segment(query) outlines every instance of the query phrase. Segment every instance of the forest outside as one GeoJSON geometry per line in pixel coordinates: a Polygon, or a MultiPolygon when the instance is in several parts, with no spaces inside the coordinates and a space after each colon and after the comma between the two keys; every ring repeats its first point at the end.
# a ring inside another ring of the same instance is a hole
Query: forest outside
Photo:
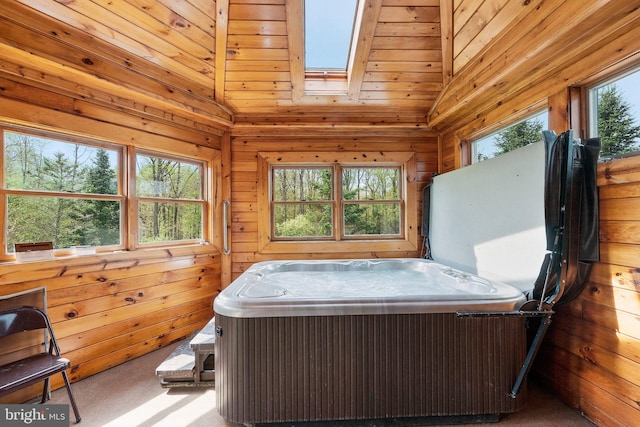
{"type": "Polygon", "coordinates": [[[401,234],[402,224],[402,202],[400,181],[401,171],[399,167],[343,167],[337,165],[333,167],[273,167],[272,194],[274,233],[274,239],[297,239],[301,238],[334,239],[339,234],[341,239],[360,238],[364,236],[397,237],[401,234]]]}
{"type": "Polygon", "coordinates": [[[81,246],[103,246],[122,249],[125,242],[123,234],[131,222],[138,229],[139,243],[151,242],[201,239],[203,211],[202,165],[147,155],[136,157],[137,186],[131,197],[137,197],[137,221],[128,221],[124,214],[128,191],[124,184],[126,171],[121,168],[125,154],[124,148],[99,142],[74,140],[61,137],[3,129],[4,148],[3,189],[7,202],[5,254],[13,253],[15,243],[51,241],[55,250],[81,246]]]}

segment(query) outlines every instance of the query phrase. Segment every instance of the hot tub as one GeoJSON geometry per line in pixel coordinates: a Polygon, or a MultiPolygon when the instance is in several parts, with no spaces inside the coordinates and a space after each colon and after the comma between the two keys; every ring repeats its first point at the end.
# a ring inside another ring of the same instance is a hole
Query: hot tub
{"type": "Polygon", "coordinates": [[[247,423],[412,417],[496,415],[518,411],[525,402],[526,392],[511,398],[510,391],[526,356],[525,317],[505,314],[516,312],[526,300],[521,291],[506,284],[484,279],[429,260],[417,259],[398,259],[313,261],[273,261],[254,264],[216,298],[214,306],[218,337],[216,341],[216,384],[217,408],[223,417],[232,422],[247,423]]]}

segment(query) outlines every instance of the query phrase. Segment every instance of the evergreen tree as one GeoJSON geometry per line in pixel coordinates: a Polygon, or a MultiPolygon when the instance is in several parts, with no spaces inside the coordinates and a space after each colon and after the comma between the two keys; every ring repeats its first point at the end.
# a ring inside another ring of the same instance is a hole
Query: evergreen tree
{"type": "MultiPolygon", "coordinates": [[[[119,244],[120,208],[119,202],[100,200],[86,200],[84,212],[86,216],[91,222],[91,226],[85,224],[85,235],[82,243],[96,245],[119,244]]],[[[90,168],[87,175],[85,192],[93,194],[116,194],[117,190],[116,171],[112,169],[110,163],[107,152],[100,148],[96,153],[93,163],[93,167],[90,168]]]]}
{"type": "Polygon", "coordinates": [[[598,134],[602,142],[601,156],[608,156],[630,152],[638,149],[637,143],[640,136],[640,126],[634,125],[635,120],[632,113],[630,104],[624,100],[623,96],[615,85],[611,85],[603,89],[598,90],[598,134]]]}
{"type": "Polygon", "coordinates": [[[498,149],[495,155],[503,154],[534,142],[538,141],[542,138],[543,122],[537,119],[532,119],[518,123],[500,132],[496,136],[496,141],[495,145],[498,149]]]}

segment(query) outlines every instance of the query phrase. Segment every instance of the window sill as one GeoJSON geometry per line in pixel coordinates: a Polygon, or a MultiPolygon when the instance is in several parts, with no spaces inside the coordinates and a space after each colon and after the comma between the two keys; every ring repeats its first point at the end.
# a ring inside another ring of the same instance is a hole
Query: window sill
{"type": "Polygon", "coordinates": [[[329,253],[372,252],[417,251],[418,248],[416,244],[407,240],[358,240],[356,241],[330,241],[305,241],[307,242],[297,241],[293,242],[285,241],[270,242],[261,246],[258,253],[265,254],[304,253],[329,253]]]}

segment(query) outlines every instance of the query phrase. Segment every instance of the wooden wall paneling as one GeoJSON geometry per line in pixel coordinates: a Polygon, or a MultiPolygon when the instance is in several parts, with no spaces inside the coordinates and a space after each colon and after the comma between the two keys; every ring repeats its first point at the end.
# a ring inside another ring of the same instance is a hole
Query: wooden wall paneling
{"type": "MultiPolygon", "coordinates": [[[[268,216],[257,211],[257,196],[259,175],[257,153],[261,151],[272,151],[276,139],[280,151],[298,152],[302,154],[306,152],[355,151],[387,151],[410,150],[416,152],[416,188],[418,199],[421,200],[421,191],[436,170],[438,161],[437,136],[430,134],[406,130],[404,136],[386,135],[382,132],[375,136],[360,135],[356,133],[348,134],[334,134],[330,140],[324,139],[322,132],[317,132],[312,127],[292,133],[289,127],[272,126],[272,135],[252,133],[249,126],[237,135],[232,131],[232,195],[234,207],[232,223],[232,242],[234,250],[232,256],[232,273],[234,279],[249,265],[255,262],[271,259],[338,258],[371,257],[373,253],[348,253],[332,252],[314,253],[311,247],[307,253],[286,253],[265,255],[258,252],[258,221],[268,221],[268,216]]],[[[375,256],[388,257],[417,256],[417,253],[394,252],[390,244],[389,249],[376,252],[375,256]]],[[[413,227],[418,227],[418,211],[411,220],[416,222],[413,227]]]]}
{"type": "MultiPolygon", "coordinates": [[[[218,252],[204,246],[190,247],[104,254],[92,256],[59,258],[53,261],[32,262],[27,264],[13,263],[0,266],[0,294],[9,294],[39,286],[46,286],[48,295],[48,311],[63,352],[72,362],[71,379],[78,380],[183,338],[209,321],[213,313],[213,300],[221,288],[220,277],[220,258],[218,252]]],[[[62,382],[55,380],[54,387],[63,386],[62,382]]],[[[25,397],[10,396],[9,400],[25,397]]]]}
{"type": "Polygon", "coordinates": [[[443,87],[446,87],[450,83],[454,73],[453,64],[454,52],[453,54],[454,36],[454,0],[441,0],[439,5],[440,9],[440,24],[441,32],[440,36],[442,56],[442,77],[443,87]]]}
{"type": "Polygon", "coordinates": [[[84,93],[84,100],[118,110],[126,110],[162,121],[172,122],[173,118],[171,114],[189,119],[190,122],[201,123],[216,128],[228,126],[231,122],[228,113],[225,117],[211,116],[206,109],[216,110],[214,103],[200,104],[201,109],[196,107],[197,103],[189,107],[174,101],[170,101],[113,83],[92,75],[88,75],[80,71],[73,70],[46,59],[39,59],[24,51],[0,43],[0,58],[3,62],[3,71],[12,79],[68,96],[74,95],[78,98],[78,92],[84,93]]]}
{"type": "MultiPolygon", "coordinates": [[[[87,136],[121,144],[126,142],[130,145],[147,148],[171,154],[180,154],[194,157],[213,158],[214,149],[202,145],[188,144],[172,138],[146,133],[142,130],[127,128],[111,123],[43,108],[7,98],[1,98],[0,109],[0,118],[6,122],[16,124],[36,126],[48,130],[62,130],[66,133],[82,136],[87,136]]],[[[144,127],[143,121],[140,126],[144,127]]]]}
{"type": "MultiPolygon", "coordinates": [[[[563,4],[560,10],[553,9],[551,3],[545,3],[530,16],[503,36],[502,42],[493,44],[491,50],[482,55],[465,72],[466,76],[458,76],[447,89],[438,106],[432,110],[430,116],[432,124],[437,125],[442,119],[442,112],[452,124],[460,117],[451,113],[467,115],[464,110],[478,112],[495,108],[495,99],[513,99],[524,89],[550,81],[561,83],[562,74],[570,74],[570,84],[591,73],[602,68],[602,55],[593,55],[599,48],[631,36],[638,28],[634,23],[640,14],[633,4],[619,7],[613,3],[601,4],[563,4]],[[532,50],[529,41],[532,36],[529,32],[523,33],[527,28],[539,34],[544,42],[532,50]],[[575,62],[582,62],[584,67],[577,66],[575,62]],[[542,13],[547,14],[546,18],[540,20],[542,13]],[[524,51],[529,53],[525,56],[521,55],[524,51]],[[555,37],[542,37],[551,34],[555,37]],[[571,20],[571,25],[566,25],[571,20]]],[[[637,34],[633,40],[629,39],[621,51],[612,50],[611,45],[607,49],[608,53],[614,52],[624,58],[635,53],[638,39],[637,34]]],[[[552,94],[561,88],[555,87],[552,94]]],[[[568,82],[564,81],[565,88],[568,82]]]]}
{"type": "Polygon", "coordinates": [[[216,52],[216,67],[215,82],[214,86],[215,90],[215,100],[221,104],[225,103],[225,90],[227,67],[227,51],[226,47],[228,42],[229,26],[229,0],[217,0],[216,5],[216,42],[215,46],[216,52]]]}
{"type": "Polygon", "coordinates": [[[110,5],[105,1],[100,0],[91,1],[66,3],[48,2],[39,2],[37,6],[39,11],[43,11],[49,16],[66,23],[79,26],[86,32],[101,40],[107,41],[135,55],[175,72],[203,85],[211,84],[214,73],[213,56],[209,51],[200,51],[193,43],[189,43],[183,47],[179,48],[166,39],[166,34],[159,35],[142,23],[131,20],[131,16],[124,14],[120,15],[117,10],[112,10],[111,6],[119,9],[122,5],[117,2],[110,5]],[[99,16],[99,21],[89,18],[99,16]],[[194,48],[194,53],[188,50],[194,48]]]}
{"type": "Polygon", "coordinates": [[[564,399],[586,414],[589,418],[602,425],[625,426],[640,418],[640,409],[637,404],[640,400],[640,329],[640,289],[639,283],[640,257],[638,231],[640,212],[637,208],[637,197],[640,192],[640,155],[601,163],[598,167],[600,207],[600,261],[594,264],[585,288],[577,298],[568,303],[556,307],[556,315],[536,362],[534,370],[536,376],[559,393],[564,399]]]}
{"type": "MultiPolygon", "coordinates": [[[[3,89],[1,96],[25,102],[31,107],[39,106],[44,107],[72,115],[91,118],[106,123],[112,122],[133,129],[143,129],[148,133],[209,147],[216,148],[220,145],[218,136],[222,134],[221,130],[186,120],[181,120],[177,117],[172,117],[172,124],[155,121],[148,116],[135,116],[123,111],[110,110],[78,98],[63,95],[4,78],[0,76],[0,83],[3,89]]],[[[31,109],[26,106],[22,108],[26,112],[31,109]]]]}
{"type": "Polygon", "coordinates": [[[529,2],[516,2],[505,0],[493,0],[483,2],[480,7],[476,9],[470,20],[466,22],[459,27],[454,23],[456,34],[454,40],[454,59],[453,68],[455,72],[461,70],[468,62],[474,58],[494,40],[496,36],[515,21],[519,20],[518,16],[529,6],[529,2]]]}
{"type": "MultiPolygon", "coordinates": [[[[109,44],[61,20],[49,19],[42,13],[25,4],[13,2],[0,4],[0,8],[4,20],[13,22],[29,31],[29,35],[22,37],[7,37],[11,27],[2,28],[2,34],[16,46],[28,46],[41,56],[59,61],[67,66],[92,73],[100,64],[99,73],[123,84],[131,83],[126,79],[122,79],[122,75],[138,74],[137,84],[142,88],[150,88],[159,81],[176,91],[191,93],[197,97],[212,99],[212,91],[210,85],[196,83],[184,74],[170,71],[150,62],[147,56],[137,56],[116,44],[109,44]],[[40,45],[32,43],[39,39],[43,41],[40,45]],[[142,79],[143,74],[152,78],[147,80],[142,79]],[[114,72],[109,72],[111,66],[114,72]]],[[[159,89],[156,93],[170,96],[171,92],[159,89]]],[[[42,7],[43,1],[36,5],[42,7]]]]}

